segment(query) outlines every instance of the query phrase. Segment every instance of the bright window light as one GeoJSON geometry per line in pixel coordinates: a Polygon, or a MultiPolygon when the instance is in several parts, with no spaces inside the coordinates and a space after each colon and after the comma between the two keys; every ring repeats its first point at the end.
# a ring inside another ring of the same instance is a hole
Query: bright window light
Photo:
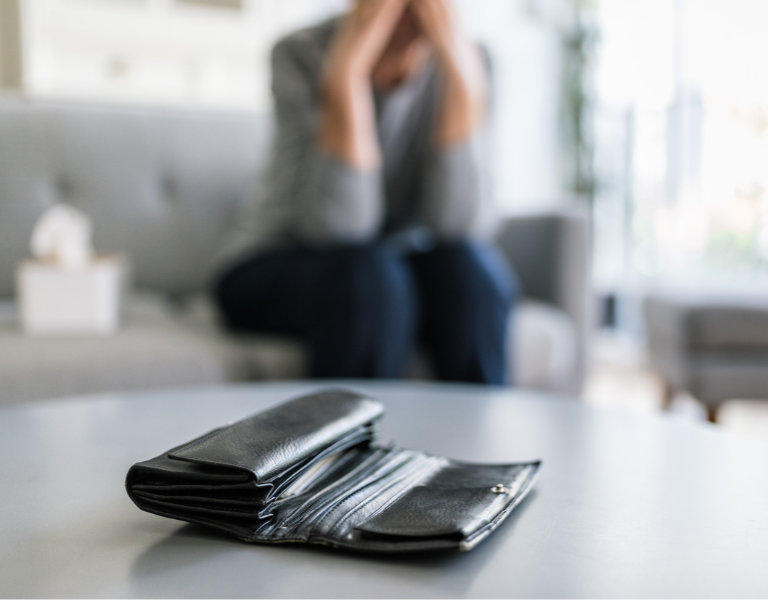
{"type": "Polygon", "coordinates": [[[599,185],[595,200],[597,243],[596,269],[599,283],[608,287],[627,280],[688,281],[742,280],[760,283],[768,270],[768,75],[764,63],[768,48],[765,25],[768,21],[768,2],[761,0],[601,0],[597,13],[601,35],[595,76],[596,108],[596,166],[599,185]]]}

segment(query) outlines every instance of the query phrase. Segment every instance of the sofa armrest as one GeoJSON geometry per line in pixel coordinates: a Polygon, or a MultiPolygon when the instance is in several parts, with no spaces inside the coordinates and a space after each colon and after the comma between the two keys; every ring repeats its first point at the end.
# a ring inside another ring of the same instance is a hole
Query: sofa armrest
{"type": "Polygon", "coordinates": [[[547,302],[562,309],[573,321],[577,335],[578,353],[572,385],[568,391],[577,394],[582,386],[588,361],[593,314],[593,296],[591,286],[591,239],[589,221],[583,213],[562,211],[509,217],[503,225],[497,238],[497,244],[517,273],[523,293],[526,298],[547,302]]]}

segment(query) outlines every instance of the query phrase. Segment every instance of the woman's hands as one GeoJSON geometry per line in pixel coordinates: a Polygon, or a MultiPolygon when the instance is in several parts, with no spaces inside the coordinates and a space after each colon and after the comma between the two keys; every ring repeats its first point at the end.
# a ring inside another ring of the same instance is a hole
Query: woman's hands
{"type": "Polygon", "coordinates": [[[485,69],[478,48],[459,34],[455,25],[455,20],[448,0],[411,0],[411,6],[420,21],[423,33],[434,48],[445,77],[445,87],[441,110],[435,133],[435,142],[441,148],[466,140],[484,120],[487,102],[487,79],[485,69]]]}
{"type": "Polygon", "coordinates": [[[451,57],[454,51],[458,37],[454,23],[454,16],[450,7],[445,0],[410,0],[411,8],[419,20],[423,34],[431,43],[442,59],[451,57]]]}
{"type": "Polygon", "coordinates": [[[330,79],[337,77],[359,76],[369,78],[373,68],[386,47],[409,0],[357,0],[353,9],[341,23],[339,32],[334,39],[326,64],[326,77],[330,79]]]}
{"type": "Polygon", "coordinates": [[[364,170],[373,170],[379,165],[381,158],[376,132],[375,112],[371,92],[371,73],[390,39],[408,0],[357,0],[354,8],[342,22],[333,42],[324,66],[322,89],[322,101],[318,140],[320,147],[354,167],[364,170]]]}
{"type": "Polygon", "coordinates": [[[318,141],[321,148],[352,166],[364,170],[374,170],[381,161],[371,89],[371,79],[377,64],[383,66],[386,53],[404,52],[390,42],[402,37],[409,39],[420,34],[433,47],[445,79],[444,95],[435,133],[435,142],[438,147],[446,147],[466,140],[485,118],[487,83],[481,57],[477,48],[458,34],[449,0],[357,0],[353,9],[342,22],[329,51],[324,67],[318,141]],[[399,24],[404,25],[415,16],[417,23],[415,33],[403,36],[395,34],[399,24]],[[403,15],[406,7],[410,14],[403,15]]]}

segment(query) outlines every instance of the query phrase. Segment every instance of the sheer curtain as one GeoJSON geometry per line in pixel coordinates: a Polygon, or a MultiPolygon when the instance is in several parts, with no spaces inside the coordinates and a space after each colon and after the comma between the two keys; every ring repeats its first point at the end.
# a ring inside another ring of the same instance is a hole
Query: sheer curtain
{"type": "Polygon", "coordinates": [[[597,10],[601,41],[598,49],[595,82],[596,163],[598,186],[595,201],[596,241],[596,274],[599,286],[631,297],[655,286],[767,287],[768,263],[768,73],[763,64],[768,49],[764,26],[768,19],[768,4],[763,0],[601,0],[597,10]]]}

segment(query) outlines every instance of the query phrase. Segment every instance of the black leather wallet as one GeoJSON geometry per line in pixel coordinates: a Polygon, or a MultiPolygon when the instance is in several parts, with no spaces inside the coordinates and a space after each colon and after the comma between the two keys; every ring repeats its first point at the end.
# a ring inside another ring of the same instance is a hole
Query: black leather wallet
{"type": "Polygon", "coordinates": [[[524,497],[534,483],[541,462],[494,465],[468,464],[411,450],[373,444],[375,422],[383,416],[383,406],[375,400],[346,390],[330,390],[300,397],[211,432],[148,461],[135,464],[128,472],[126,483],[128,494],[140,509],[159,515],[223,529],[246,541],[271,543],[292,542],[314,543],[349,549],[392,552],[440,549],[470,550],[489,535],[524,497]]]}

